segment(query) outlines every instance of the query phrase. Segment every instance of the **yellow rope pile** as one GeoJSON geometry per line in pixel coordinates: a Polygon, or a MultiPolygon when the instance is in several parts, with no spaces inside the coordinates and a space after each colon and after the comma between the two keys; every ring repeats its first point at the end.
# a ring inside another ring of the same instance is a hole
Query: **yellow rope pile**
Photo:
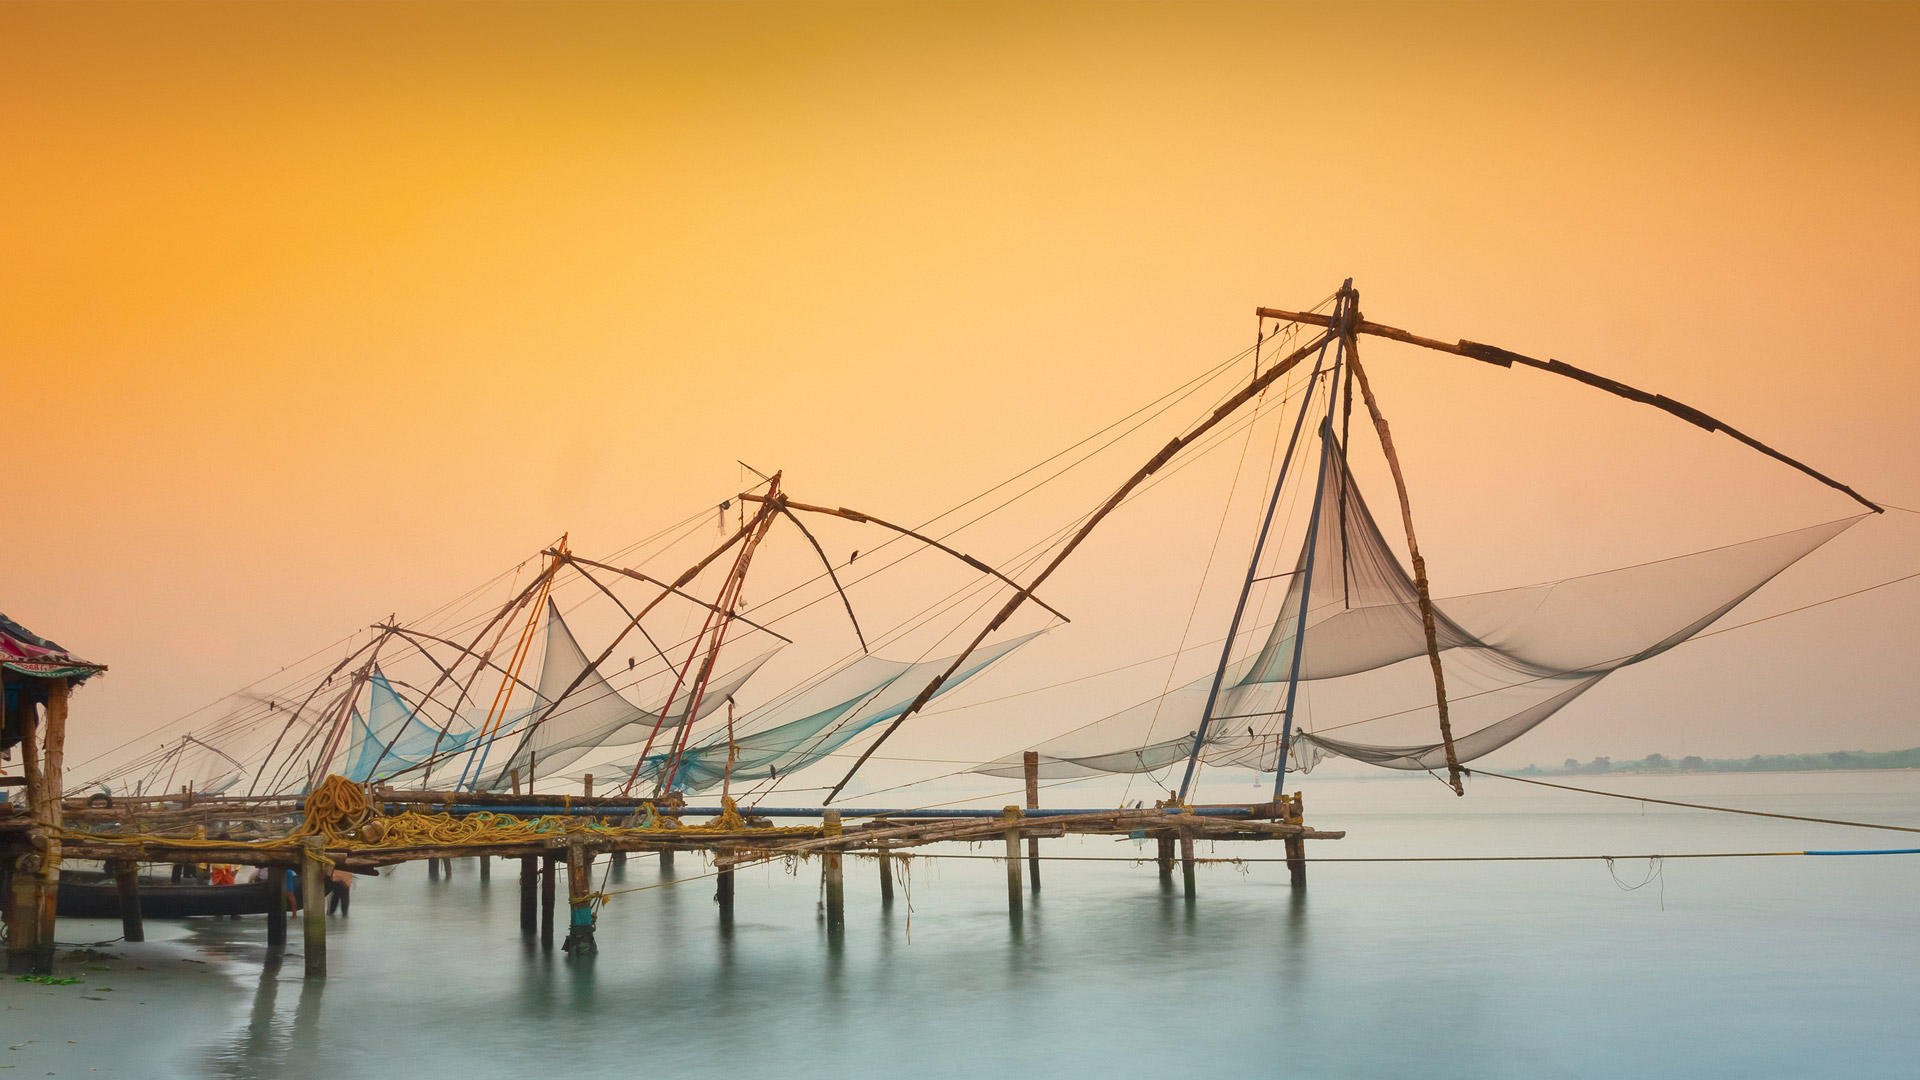
{"type": "MultiPolygon", "coordinates": [[[[722,800],[722,813],[705,824],[691,827],[649,805],[643,806],[644,820],[634,825],[615,825],[572,816],[548,815],[531,818],[488,812],[474,812],[459,818],[447,813],[427,814],[411,811],[389,816],[379,814],[365,787],[339,775],[329,775],[305,799],[303,824],[288,836],[259,841],[205,840],[203,827],[191,838],[163,836],[145,833],[117,834],[70,830],[62,834],[71,839],[123,844],[160,843],[175,847],[278,849],[301,844],[309,837],[319,837],[326,848],[482,846],[523,842],[572,834],[607,836],[668,833],[741,832],[751,828],[730,797],[722,800]]],[[[753,829],[767,836],[809,833],[812,827],[753,829]]]]}

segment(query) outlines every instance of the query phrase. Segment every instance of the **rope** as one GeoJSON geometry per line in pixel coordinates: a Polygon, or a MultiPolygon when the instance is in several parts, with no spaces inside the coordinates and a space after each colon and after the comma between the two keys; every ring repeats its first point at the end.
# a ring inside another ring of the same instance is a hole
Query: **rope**
{"type": "Polygon", "coordinates": [[[1463,772],[1471,775],[1492,777],[1556,789],[1622,799],[1639,802],[1787,820],[1914,833],[1920,833],[1920,827],[1913,827],[1804,816],[1676,801],[1584,788],[1474,769],[1470,770],[1463,768],[1463,772]]]}

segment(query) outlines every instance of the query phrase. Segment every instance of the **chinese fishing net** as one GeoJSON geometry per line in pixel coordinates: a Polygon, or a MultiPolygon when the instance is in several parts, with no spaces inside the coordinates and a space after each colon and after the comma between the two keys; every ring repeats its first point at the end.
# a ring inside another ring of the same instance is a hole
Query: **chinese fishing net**
{"type": "MultiPolygon", "coordinates": [[[[1277,765],[1289,679],[1297,656],[1303,701],[1310,693],[1318,733],[1295,724],[1290,766],[1304,771],[1331,754],[1404,771],[1446,767],[1416,586],[1382,533],[1353,479],[1338,441],[1323,435],[1331,444],[1323,457],[1322,504],[1311,545],[1303,544],[1277,617],[1249,636],[1249,652],[1227,666],[1202,752],[1204,762],[1272,771],[1277,765]],[[1435,735],[1433,742],[1375,744],[1324,733],[1388,718],[1403,729],[1435,735]],[[1295,650],[1303,597],[1307,599],[1303,648],[1295,650]]],[[[1678,557],[1541,584],[1435,600],[1436,624],[1458,761],[1472,761],[1524,735],[1618,669],[1653,658],[1704,630],[1779,573],[1861,519],[1854,517],[1678,557]]],[[[1159,771],[1188,758],[1215,677],[1211,675],[1036,746],[1042,778],[1159,771]]],[[[975,771],[1008,778],[1023,775],[1022,755],[1016,753],[979,766],[975,771]]]]}

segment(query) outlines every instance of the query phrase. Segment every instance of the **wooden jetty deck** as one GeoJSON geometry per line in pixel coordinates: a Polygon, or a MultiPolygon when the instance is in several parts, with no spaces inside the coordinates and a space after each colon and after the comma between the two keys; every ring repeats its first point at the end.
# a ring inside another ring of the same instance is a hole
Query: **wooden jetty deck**
{"type": "MultiPolygon", "coordinates": [[[[307,975],[326,975],[325,877],[335,868],[363,873],[400,863],[478,857],[484,874],[494,858],[520,862],[521,930],[552,945],[557,911],[559,867],[566,869],[567,951],[577,956],[595,952],[595,912],[605,896],[594,889],[594,861],[634,853],[694,853],[711,862],[720,919],[732,921],[736,869],[765,862],[819,858],[829,935],[844,933],[844,861],[849,854],[877,857],[882,896],[893,892],[893,860],[927,846],[946,843],[1004,843],[1010,915],[1020,917],[1028,890],[1039,891],[1042,839],[1084,835],[1154,839],[1159,873],[1169,880],[1178,860],[1188,898],[1196,896],[1196,843],[1281,841],[1294,885],[1305,885],[1304,841],[1344,836],[1306,827],[1298,793],[1281,803],[1093,809],[1043,809],[1029,804],[992,811],[943,809],[693,807],[678,800],[362,789],[334,777],[309,799],[176,795],[117,800],[62,799],[57,841],[65,859],[103,859],[120,882],[122,925],[129,941],[144,935],[136,877],[139,863],[224,863],[295,870],[299,878],[307,975]]],[[[0,860],[7,863],[47,841],[45,824],[0,818],[0,860]]],[[[269,910],[268,945],[277,949],[286,943],[286,911],[269,910]]],[[[1029,803],[1037,802],[1037,783],[1029,785],[1029,803]]]]}

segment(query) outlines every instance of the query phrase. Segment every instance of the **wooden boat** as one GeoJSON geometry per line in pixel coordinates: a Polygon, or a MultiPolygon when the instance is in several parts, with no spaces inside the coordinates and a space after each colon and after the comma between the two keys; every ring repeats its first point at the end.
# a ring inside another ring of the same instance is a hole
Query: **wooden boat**
{"type": "MultiPolygon", "coordinates": [[[[179,883],[156,877],[139,878],[140,903],[143,917],[168,919],[210,916],[265,914],[274,895],[275,882],[211,885],[179,883]]],[[[58,916],[85,918],[119,918],[122,913],[115,879],[104,873],[62,870],[57,895],[58,916]]]]}

